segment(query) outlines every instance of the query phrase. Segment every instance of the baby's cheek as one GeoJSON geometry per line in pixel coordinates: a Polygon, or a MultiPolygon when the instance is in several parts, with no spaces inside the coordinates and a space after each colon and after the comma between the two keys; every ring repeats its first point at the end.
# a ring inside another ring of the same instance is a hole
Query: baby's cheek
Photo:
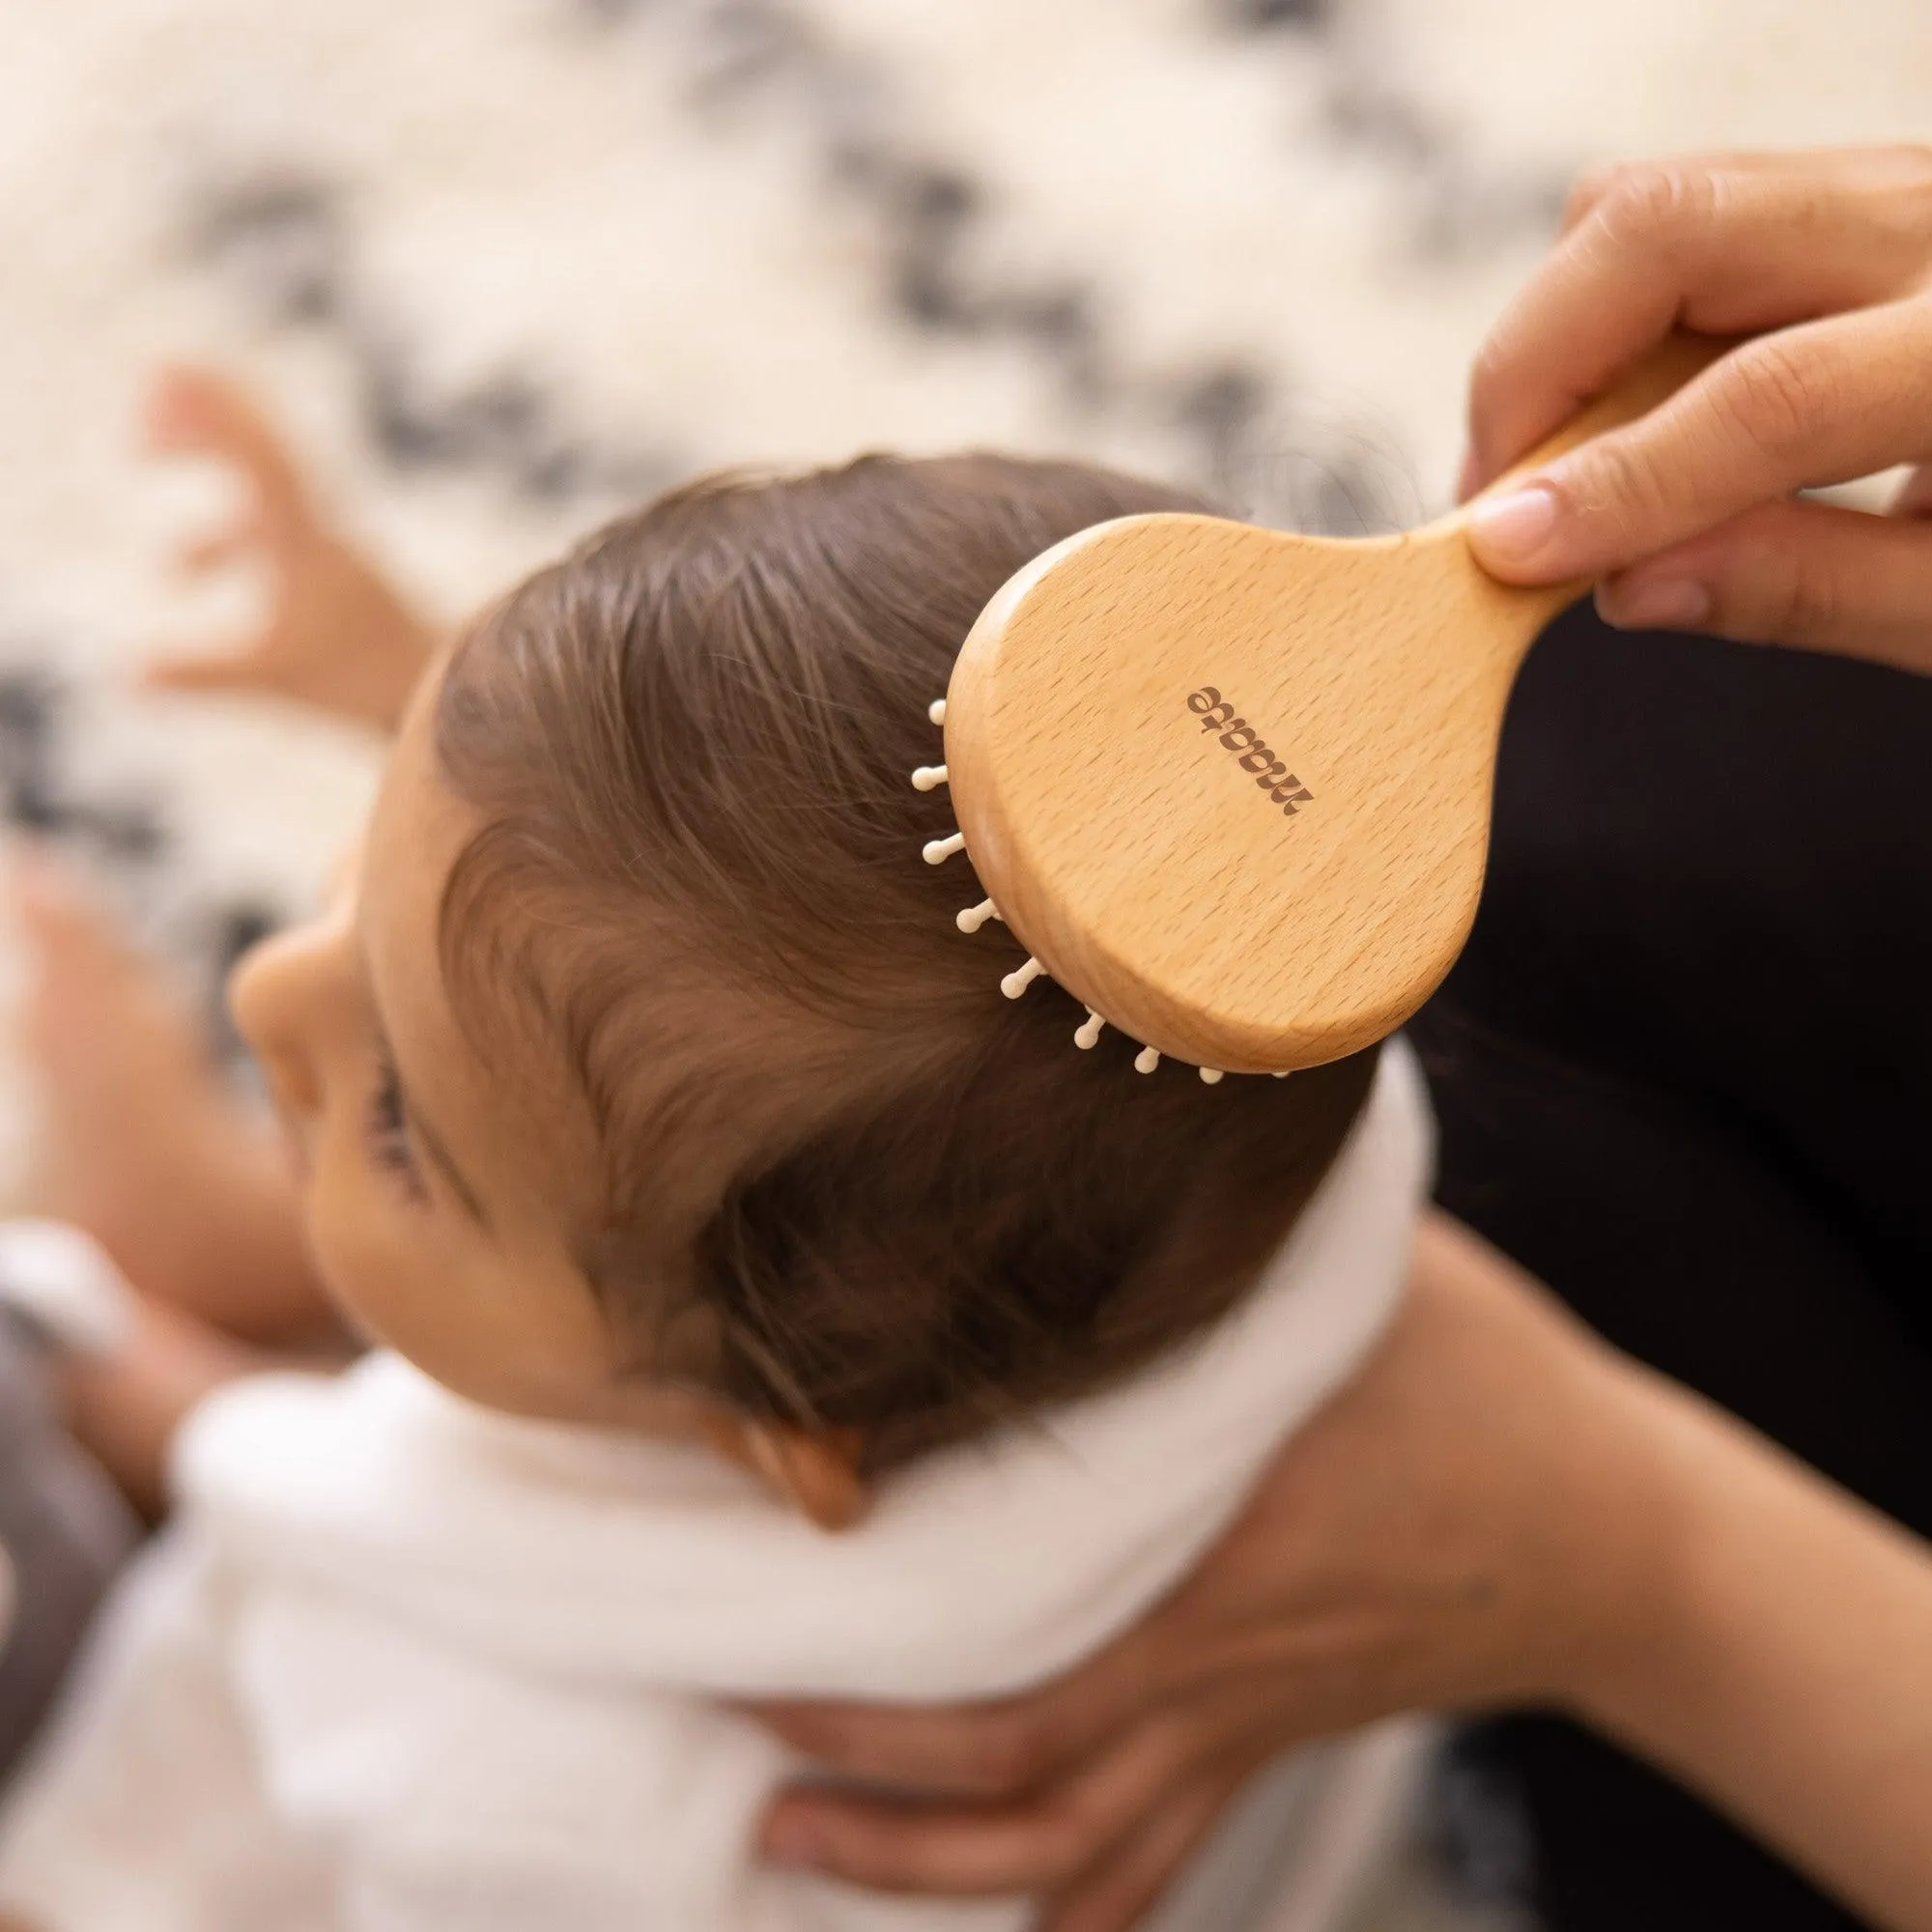
{"type": "Polygon", "coordinates": [[[533,1271],[500,1263],[481,1232],[454,1222],[451,1209],[388,1200],[383,1177],[343,1174],[325,1164],[310,1189],[309,1236],[318,1271],[352,1328],[371,1346],[392,1349],[443,1386],[480,1404],[521,1413],[569,1418],[583,1414],[585,1403],[608,1384],[610,1345],[586,1290],[582,1312],[558,1321],[548,1297],[534,1291],[533,1271]]]}
{"type": "Polygon", "coordinates": [[[411,1226],[409,1206],[392,1210],[346,1189],[340,1198],[318,1188],[310,1218],[312,1243],[319,1272],[353,1330],[369,1345],[393,1350],[448,1388],[485,1402],[495,1400],[493,1369],[515,1353],[490,1333],[487,1318],[476,1320],[465,1309],[465,1299],[432,1233],[433,1216],[418,1209],[422,1226],[411,1226]]]}
{"type": "Polygon", "coordinates": [[[344,1170],[344,1163],[327,1153],[310,1165],[305,1201],[305,1223],[310,1251],[324,1285],[353,1327],[370,1341],[388,1342],[399,1316],[407,1327],[410,1294],[407,1237],[393,1225],[398,1208],[377,1198],[381,1186],[377,1177],[344,1170]]]}
{"type": "Polygon", "coordinates": [[[369,1340],[415,1353],[405,1338],[424,1328],[440,1298],[434,1293],[437,1213],[430,1208],[408,1198],[401,1178],[372,1167],[354,1109],[335,1109],[311,1139],[304,1178],[304,1216],[308,1244],[321,1280],[352,1326],[369,1340]]]}

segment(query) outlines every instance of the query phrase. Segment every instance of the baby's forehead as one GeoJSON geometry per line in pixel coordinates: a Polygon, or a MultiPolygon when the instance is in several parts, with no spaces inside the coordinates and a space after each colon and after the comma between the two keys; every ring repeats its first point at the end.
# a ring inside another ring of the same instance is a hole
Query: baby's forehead
{"type": "Polygon", "coordinates": [[[509,1140],[513,1155],[578,1225],[641,1216],[668,1229],[707,1213],[733,1179],[765,1153],[786,1147],[866,1087],[877,1056],[851,1029],[722,962],[718,937],[639,892],[593,888],[566,874],[492,879],[487,837],[458,856],[440,917],[437,950],[448,1009],[467,1066],[468,1104],[509,1140]]]}
{"type": "Polygon", "coordinates": [[[482,826],[481,814],[443,781],[435,753],[428,701],[420,696],[399,730],[363,838],[355,877],[353,933],[380,1035],[412,1103],[484,1189],[502,1196],[514,1192],[535,1155],[568,1139],[568,1111],[537,1056],[518,1052],[512,1030],[497,1025],[479,1037],[451,974],[444,940],[444,913],[450,881],[482,826]]]}

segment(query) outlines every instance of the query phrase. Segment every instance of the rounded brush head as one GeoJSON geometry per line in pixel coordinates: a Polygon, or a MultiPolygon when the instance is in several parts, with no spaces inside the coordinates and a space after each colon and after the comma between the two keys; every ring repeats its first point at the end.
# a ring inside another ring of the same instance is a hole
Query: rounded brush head
{"type": "MultiPolygon", "coordinates": [[[[1462,512],[1406,536],[1345,542],[1290,535],[1208,517],[1165,514],[1122,518],[1076,534],[1027,565],[994,597],[966,639],[942,707],[946,763],[920,771],[914,782],[948,782],[965,847],[992,903],[1030,956],[1025,978],[1043,972],[1095,1014],[1151,1050],[1208,1069],[1275,1074],[1341,1058],[1393,1033],[1442,980],[1467,935],[1482,887],[1497,736],[1510,688],[1528,644],[1581,586],[1523,590],[1489,579],[1467,551],[1462,512]]],[[[1679,335],[1639,365],[1530,461],[1645,412],[1711,360],[1724,345],[1679,335]]]]}

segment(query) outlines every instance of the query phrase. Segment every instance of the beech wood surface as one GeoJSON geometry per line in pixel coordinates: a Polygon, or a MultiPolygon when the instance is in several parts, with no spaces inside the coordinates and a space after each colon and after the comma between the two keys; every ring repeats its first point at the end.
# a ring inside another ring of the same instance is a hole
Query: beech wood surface
{"type": "MultiPolygon", "coordinates": [[[[970,633],[950,682],[944,730],[951,791],[969,856],[1005,922],[1060,985],[1128,1036],[1184,1062],[1237,1072],[1286,1072],[1347,1055],[1395,1031],[1440,983],[1467,936],[1482,886],[1499,724],[1518,668],[1536,635],[1584,585],[1518,589],[1491,580],[1468,553],[1464,508],[1410,534],[1369,540],[1321,540],[1200,516],[1148,514],[1096,526],[1046,552],[1002,587],[970,633]]],[[[1729,345],[1679,334],[1632,369],[1520,468],[1648,412],[1729,345]]]]}

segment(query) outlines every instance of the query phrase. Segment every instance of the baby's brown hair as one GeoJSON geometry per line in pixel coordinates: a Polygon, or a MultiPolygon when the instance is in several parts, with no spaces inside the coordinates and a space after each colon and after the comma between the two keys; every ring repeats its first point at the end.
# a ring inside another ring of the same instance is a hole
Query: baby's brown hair
{"type": "Polygon", "coordinates": [[[579,1236],[580,1257],[614,1322],[642,1342],[683,1328],[702,1337],[700,1378],[747,1413],[814,1430],[857,1430],[874,1470],[1041,1406],[1102,1389],[1206,1328],[1237,1300],[1319,1183],[1365,1098],[1375,1052],[1281,1080],[1233,1076],[1211,1088],[1180,1065],[1136,1074],[1133,1044],[1108,1033],[1091,1053],[1072,1045],[1081,1009],[1051,984],[1009,1002],[997,985],[1023,952],[1001,925],[962,937],[952,916],[983,895],[965,859],[923,865],[921,845],[952,829],[945,795],[915,792],[908,774],[942,755],[927,714],[978,612],[1009,575],[1059,539],[1113,516],[1205,507],[1187,495],[1082,465],[971,455],[920,461],[874,456],[799,477],[699,480],[606,527],[488,613],[457,651],[438,702],[437,746],[446,779],[485,820],[449,877],[442,909],[443,970],[472,1032],[513,1013],[526,1038],[565,1065],[592,1123],[603,1163],[579,1236]],[[723,1121],[752,1152],[672,1214],[681,1146],[723,1121]]]}

